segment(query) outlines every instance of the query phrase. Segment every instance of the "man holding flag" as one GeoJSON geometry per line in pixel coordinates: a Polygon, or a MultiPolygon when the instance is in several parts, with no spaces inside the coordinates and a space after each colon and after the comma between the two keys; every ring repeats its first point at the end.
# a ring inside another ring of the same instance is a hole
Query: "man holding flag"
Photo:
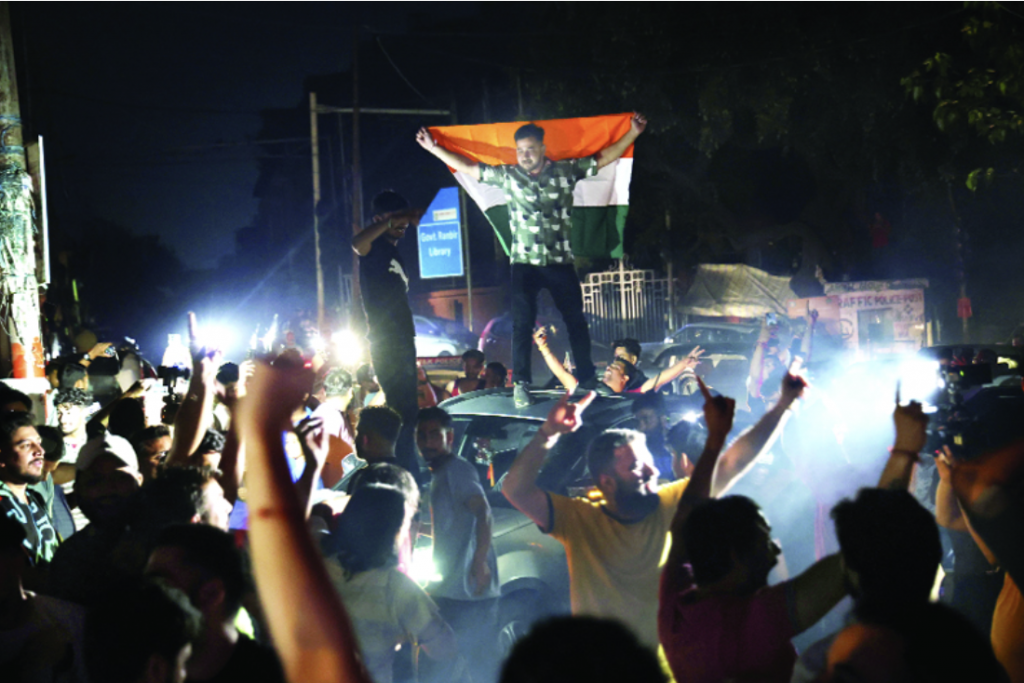
{"type": "Polygon", "coordinates": [[[429,129],[421,128],[415,137],[421,146],[470,181],[499,188],[508,207],[508,219],[511,236],[513,340],[512,345],[515,406],[522,407],[531,404],[528,388],[531,378],[531,336],[536,317],[536,299],[541,289],[548,289],[565,322],[580,383],[592,380],[595,373],[591,355],[589,330],[583,312],[582,291],[575,271],[571,239],[572,230],[573,190],[580,180],[596,176],[599,170],[618,160],[646,128],[647,121],[641,114],[633,114],[628,131],[615,142],[588,156],[552,161],[547,155],[544,129],[532,123],[515,130],[516,165],[491,165],[470,159],[439,144],[429,129]]]}

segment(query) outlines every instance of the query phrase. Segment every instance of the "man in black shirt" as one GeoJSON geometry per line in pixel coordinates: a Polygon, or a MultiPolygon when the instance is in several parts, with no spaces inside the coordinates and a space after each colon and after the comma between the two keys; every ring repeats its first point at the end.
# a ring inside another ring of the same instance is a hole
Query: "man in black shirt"
{"type": "Polygon", "coordinates": [[[419,472],[413,433],[418,409],[415,331],[408,299],[408,278],[397,244],[409,227],[417,225],[424,211],[409,208],[405,198],[392,191],[384,191],[373,199],[374,218],[372,223],[353,238],[353,248],[359,256],[360,285],[363,305],[367,321],[371,360],[388,405],[398,412],[404,422],[396,448],[397,462],[418,477],[419,472]]]}
{"type": "Polygon", "coordinates": [[[235,623],[245,593],[251,589],[249,573],[244,556],[236,546],[233,537],[225,531],[203,524],[189,524],[168,527],[162,531],[148,560],[145,572],[148,577],[157,578],[184,592],[194,607],[203,616],[199,637],[193,642],[192,653],[187,663],[187,682],[236,683],[284,683],[284,676],[279,661],[272,648],[257,643],[238,631],[235,623]]]}

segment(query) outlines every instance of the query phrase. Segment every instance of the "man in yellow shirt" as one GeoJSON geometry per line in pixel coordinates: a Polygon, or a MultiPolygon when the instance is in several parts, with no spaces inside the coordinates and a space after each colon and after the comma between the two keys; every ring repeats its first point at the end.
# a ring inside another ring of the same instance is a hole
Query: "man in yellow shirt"
{"type": "MultiPolygon", "coordinates": [[[[546,492],[535,483],[547,453],[562,435],[580,428],[582,411],[596,398],[593,391],[572,405],[567,394],[556,404],[530,444],[517,457],[504,480],[503,493],[511,503],[566,547],[570,578],[570,594],[573,613],[618,619],[632,628],[643,643],[655,649],[658,645],[657,628],[658,589],[660,570],[672,517],[688,481],[684,479],[659,488],[658,473],[642,433],[631,430],[608,430],[594,439],[587,453],[588,468],[605,501],[599,505],[546,492]]],[[[779,402],[751,429],[738,438],[720,458],[713,485],[713,495],[722,495],[772,443],[786,412],[801,394],[801,387],[784,387],[779,402]]],[[[726,435],[710,433],[706,449],[722,449],[726,435]]]]}

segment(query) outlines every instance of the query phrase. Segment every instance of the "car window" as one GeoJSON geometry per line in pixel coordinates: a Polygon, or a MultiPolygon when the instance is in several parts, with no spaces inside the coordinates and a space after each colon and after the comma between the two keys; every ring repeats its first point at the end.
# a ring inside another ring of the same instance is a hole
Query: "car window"
{"type": "MultiPolygon", "coordinates": [[[[518,453],[530,442],[542,423],[538,420],[524,420],[502,416],[453,416],[453,427],[455,431],[455,454],[477,466],[483,483],[492,476],[497,483],[508,470],[518,453]],[[493,462],[493,472],[488,464],[493,462]]],[[[566,494],[569,487],[588,481],[585,455],[590,441],[601,431],[602,427],[586,424],[578,431],[561,437],[549,454],[538,478],[538,484],[542,489],[555,493],[566,494]]],[[[616,423],[613,427],[623,427],[626,423],[616,423]]]]}
{"type": "Polygon", "coordinates": [[[415,330],[417,335],[427,335],[438,336],[438,332],[435,326],[430,322],[422,318],[417,317],[414,318],[415,330]]]}

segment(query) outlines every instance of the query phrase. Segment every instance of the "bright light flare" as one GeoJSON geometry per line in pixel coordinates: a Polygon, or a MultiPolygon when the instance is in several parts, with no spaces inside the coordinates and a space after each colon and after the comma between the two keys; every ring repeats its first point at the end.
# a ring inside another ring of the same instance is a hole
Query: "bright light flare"
{"type": "Polygon", "coordinates": [[[199,332],[198,341],[200,347],[204,347],[210,350],[224,350],[231,349],[237,340],[237,335],[231,327],[222,323],[212,323],[214,324],[203,323],[199,332]]]}
{"type": "Polygon", "coordinates": [[[187,347],[183,344],[181,334],[168,334],[168,344],[162,358],[161,365],[166,367],[179,366],[189,368],[192,363],[191,355],[187,347]]]}
{"type": "Polygon", "coordinates": [[[944,385],[940,372],[940,367],[937,361],[921,359],[913,359],[905,362],[900,368],[901,390],[901,399],[904,403],[909,400],[924,402],[933,397],[934,393],[942,389],[944,385]]]}
{"type": "Polygon", "coordinates": [[[682,415],[682,420],[692,423],[696,423],[702,417],[702,413],[697,411],[691,411],[682,415]]]}
{"type": "Polygon", "coordinates": [[[348,329],[335,331],[331,337],[331,341],[335,348],[337,357],[339,361],[352,365],[358,363],[363,356],[363,342],[358,335],[348,329]]]}
{"type": "Polygon", "coordinates": [[[438,571],[433,560],[433,551],[432,542],[428,544],[419,545],[413,549],[409,571],[409,575],[416,583],[422,587],[426,587],[429,583],[442,581],[442,576],[438,571]]]}

